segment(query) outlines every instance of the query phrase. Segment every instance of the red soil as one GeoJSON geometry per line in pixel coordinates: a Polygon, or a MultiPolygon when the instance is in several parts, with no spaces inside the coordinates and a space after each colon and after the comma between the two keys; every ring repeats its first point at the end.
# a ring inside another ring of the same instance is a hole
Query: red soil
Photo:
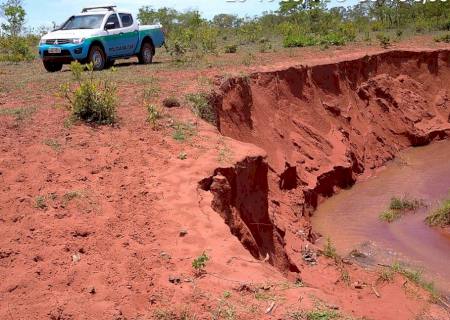
{"type": "MultiPolygon", "coordinates": [[[[312,309],[319,300],[345,314],[373,319],[412,319],[420,315],[444,320],[449,314],[438,305],[430,304],[424,291],[396,276],[393,283],[377,284],[378,298],[372,288],[378,276],[353,265],[337,265],[331,260],[319,256],[318,266],[309,266],[301,258],[301,251],[314,236],[309,227],[308,215],[320,199],[354,183],[358,177],[383,164],[403,148],[447,137],[450,129],[449,118],[450,63],[448,51],[419,52],[391,52],[344,62],[308,67],[293,67],[251,74],[248,78],[232,78],[223,85],[216,101],[219,113],[221,137],[216,128],[195,119],[185,108],[169,111],[173,118],[196,121],[198,134],[183,144],[173,141],[169,127],[153,132],[145,122],[145,111],[135,106],[133,98],[139,93],[130,86],[121,88],[120,124],[115,127],[91,127],[81,124],[66,129],[63,125],[66,113],[51,109],[54,97],[41,96],[41,107],[31,119],[18,123],[11,117],[0,117],[0,178],[1,182],[0,207],[0,319],[153,319],[169,310],[178,313],[186,309],[200,319],[225,318],[233,312],[236,319],[284,319],[289,311],[312,309]],[[205,250],[210,257],[204,276],[195,277],[191,264],[205,250]],[[62,147],[54,151],[42,142],[54,138],[62,147]],[[346,271],[358,289],[341,280],[342,269],[346,271]],[[38,195],[45,196],[45,206],[35,208],[38,195]],[[186,161],[176,157],[182,150],[189,155],[186,161]],[[276,307],[268,314],[264,313],[273,300],[276,307]],[[292,285],[300,277],[305,287],[292,285]],[[225,290],[231,292],[231,297],[223,298],[225,290]]],[[[9,97],[1,108],[17,106],[16,98],[9,97]]]]}

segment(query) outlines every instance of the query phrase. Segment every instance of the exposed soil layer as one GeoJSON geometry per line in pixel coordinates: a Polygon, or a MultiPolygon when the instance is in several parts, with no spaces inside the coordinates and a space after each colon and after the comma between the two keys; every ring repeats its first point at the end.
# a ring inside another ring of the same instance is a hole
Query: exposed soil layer
{"type": "MultiPolygon", "coordinates": [[[[298,236],[299,221],[304,229],[300,233],[313,242],[316,236],[308,224],[309,216],[324,197],[329,197],[340,189],[350,187],[360,177],[366,175],[395,157],[398,152],[406,147],[424,145],[434,140],[447,138],[450,132],[450,50],[426,52],[393,51],[362,57],[354,60],[313,66],[298,66],[275,71],[253,73],[248,76],[232,78],[223,84],[215,103],[219,117],[218,126],[221,133],[232,138],[257,145],[267,152],[269,168],[269,215],[278,230],[283,230],[284,240],[290,245],[289,238],[298,236]]],[[[215,206],[216,210],[223,212],[223,208],[215,206]]]]}

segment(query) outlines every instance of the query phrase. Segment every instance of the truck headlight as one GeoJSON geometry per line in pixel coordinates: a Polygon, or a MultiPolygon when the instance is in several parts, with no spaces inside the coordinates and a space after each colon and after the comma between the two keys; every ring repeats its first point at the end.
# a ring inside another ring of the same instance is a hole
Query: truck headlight
{"type": "Polygon", "coordinates": [[[42,39],[40,39],[39,45],[43,45],[46,44],[46,40],[42,39]]]}
{"type": "Polygon", "coordinates": [[[83,43],[85,39],[83,38],[74,38],[76,39],[72,39],[72,43],[75,44],[79,44],[83,43]]]}

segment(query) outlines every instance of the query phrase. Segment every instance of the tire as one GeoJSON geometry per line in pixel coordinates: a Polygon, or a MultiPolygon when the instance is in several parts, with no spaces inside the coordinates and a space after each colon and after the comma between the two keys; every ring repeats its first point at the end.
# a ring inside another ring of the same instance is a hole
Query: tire
{"type": "Polygon", "coordinates": [[[63,66],[63,64],[62,63],[58,63],[54,62],[44,61],[43,63],[45,70],[52,73],[61,71],[63,66]]]}
{"type": "Polygon", "coordinates": [[[151,64],[153,60],[154,52],[154,47],[151,42],[147,41],[142,44],[140,52],[138,56],[139,62],[141,64],[151,64]]]}
{"type": "Polygon", "coordinates": [[[104,69],[106,65],[106,59],[105,54],[103,50],[100,46],[96,45],[95,45],[90,48],[89,54],[88,61],[93,64],[93,68],[95,71],[99,71],[104,69]]]}

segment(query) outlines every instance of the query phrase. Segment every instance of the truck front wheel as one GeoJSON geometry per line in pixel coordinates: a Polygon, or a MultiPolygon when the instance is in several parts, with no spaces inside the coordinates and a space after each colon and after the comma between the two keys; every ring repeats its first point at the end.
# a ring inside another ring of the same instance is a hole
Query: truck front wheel
{"type": "Polygon", "coordinates": [[[43,64],[45,69],[49,72],[57,72],[62,70],[63,65],[62,63],[58,63],[46,61],[44,61],[43,64]]]}
{"type": "Polygon", "coordinates": [[[101,47],[100,47],[96,45],[92,46],[89,52],[89,62],[93,64],[93,69],[97,71],[103,70],[105,67],[106,62],[105,55],[101,47]]]}
{"type": "Polygon", "coordinates": [[[144,42],[142,45],[141,50],[138,56],[139,62],[141,64],[151,64],[153,60],[154,50],[153,45],[149,42],[144,42]]]}

